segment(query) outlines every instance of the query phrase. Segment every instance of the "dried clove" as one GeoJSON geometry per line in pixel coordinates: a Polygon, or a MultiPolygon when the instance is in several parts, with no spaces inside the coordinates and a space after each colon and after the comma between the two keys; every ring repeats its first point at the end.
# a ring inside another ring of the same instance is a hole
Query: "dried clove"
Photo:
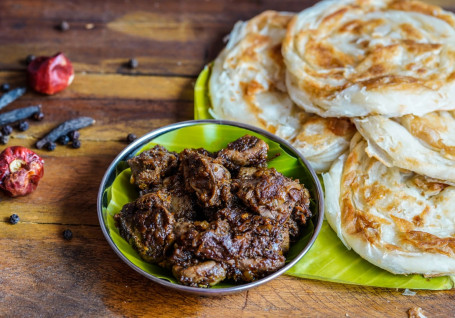
{"type": "Polygon", "coordinates": [[[79,118],[72,119],[64,122],[55,128],[49,133],[44,137],[36,143],[36,148],[40,149],[44,147],[47,143],[51,142],[55,142],[60,136],[66,135],[70,132],[95,124],[95,119],[88,117],[77,117],[79,118]]]}
{"type": "Polygon", "coordinates": [[[26,88],[25,87],[21,87],[9,91],[4,94],[0,97],[0,109],[4,108],[6,106],[21,96],[26,92],[26,88]]]}
{"type": "Polygon", "coordinates": [[[0,114],[0,126],[2,126],[26,119],[36,114],[41,112],[41,105],[36,105],[38,106],[30,106],[13,110],[11,111],[0,114]]]}

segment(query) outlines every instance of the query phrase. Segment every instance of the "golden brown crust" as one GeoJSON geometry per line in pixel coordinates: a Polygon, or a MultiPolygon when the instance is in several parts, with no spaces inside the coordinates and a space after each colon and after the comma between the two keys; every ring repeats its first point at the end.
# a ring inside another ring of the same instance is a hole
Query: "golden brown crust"
{"type": "MultiPolygon", "coordinates": [[[[393,272],[402,273],[420,273],[433,275],[455,273],[455,225],[453,219],[452,205],[455,201],[452,196],[455,188],[439,181],[395,168],[387,168],[375,159],[367,156],[365,149],[367,145],[366,141],[360,138],[354,138],[354,143],[341,171],[340,180],[339,207],[340,211],[339,220],[341,227],[341,235],[359,254],[375,264],[393,272]],[[448,271],[440,262],[441,257],[448,257],[443,260],[452,262],[448,271]],[[431,258],[435,258],[435,264],[426,264],[431,258]],[[416,263],[406,261],[407,257],[414,259],[416,263]],[[423,261],[420,265],[417,260],[423,261]]],[[[331,225],[335,227],[334,219],[330,216],[331,225]]],[[[327,211],[331,216],[334,211],[327,211]]]]}
{"type": "Polygon", "coordinates": [[[439,8],[416,1],[404,0],[396,1],[388,0],[382,1],[343,0],[339,1],[324,1],[294,17],[290,23],[283,44],[283,52],[288,70],[292,75],[288,85],[293,100],[301,107],[325,117],[338,116],[362,116],[373,113],[394,116],[410,113],[421,114],[440,109],[452,109],[447,104],[455,83],[454,69],[455,61],[455,20],[454,15],[439,8]],[[418,104],[413,111],[412,101],[400,100],[394,105],[385,105],[388,94],[392,95],[399,92],[416,97],[423,93],[427,94],[422,98],[430,100],[427,107],[418,104]],[[349,107],[352,103],[362,110],[355,110],[352,115],[337,108],[349,107]],[[440,106],[435,102],[433,96],[439,96],[440,106]],[[385,96],[375,96],[376,92],[385,96]]]}

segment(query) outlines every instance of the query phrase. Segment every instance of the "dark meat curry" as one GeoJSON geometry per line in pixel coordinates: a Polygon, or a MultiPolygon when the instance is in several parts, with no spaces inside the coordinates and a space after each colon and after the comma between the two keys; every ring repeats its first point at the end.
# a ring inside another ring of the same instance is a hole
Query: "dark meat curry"
{"type": "Polygon", "coordinates": [[[250,282],[263,277],[283,267],[290,242],[296,241],[311,214],[309,208],[309,191],[296,180],[285,177],[274,169],[267,169],[268,145],[261,139],[246,135],[216,153],[211,153],[203,149],[186,149],[180,153],[170,152],[159,145],[127,161],[132,171],[131,181],[139,188],[140,196],[136,201],[126,204],[115,218],[121,235],[135,248],[144,260],[172,270],[174,276],[184,285],[203,287],[212,286],[225,279],[250,282]]]}

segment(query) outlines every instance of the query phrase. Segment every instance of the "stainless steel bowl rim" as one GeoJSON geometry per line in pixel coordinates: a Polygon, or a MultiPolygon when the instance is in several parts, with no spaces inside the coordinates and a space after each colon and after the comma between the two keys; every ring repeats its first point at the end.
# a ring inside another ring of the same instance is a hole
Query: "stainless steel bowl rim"
{"type": "Polygon", "coordinates": [[[163,286],[194,294],[210,296],[211,295],[216,296],[234,293],[246,290],[263,284],[279,276],[288,270],[300,260],[308,251],[315,241],[320,231],[323,222],[324,212],[324,201],[322,188],[318,178],[312,167],[304,157],[290,144],[286,141],[260,128],[237,122],[224,120],[209,119],[207,120],[193,120],[181,122],[165,126],[152,131],[143,136],[132,143],[119,153],[108,168],[102,179],[99,190],[97,200],[97,209],[98,217],[103,234],[111,247],[122,260],[137,272],[148,278],[154,282],[163,286]],[[256,281],[227,288],[204,288],[192,287],[173,283],[150,274],[135,265],[121,252],[113,241],[104,223],[102,208],[103,197],[107,181],[115,171],[118,163],[137,151],[140,147],[161,135],[188,126],[200,125],[201,124],[215,124],[233,126],[249,130],[262,135],[286,147],[301,159],[309,171],[316,186],[318,198],[314,198],[318,203],[318,215],[317,222],[312,236],[305,248],[291,261],[277,271],[263,278],[256,281]]]}

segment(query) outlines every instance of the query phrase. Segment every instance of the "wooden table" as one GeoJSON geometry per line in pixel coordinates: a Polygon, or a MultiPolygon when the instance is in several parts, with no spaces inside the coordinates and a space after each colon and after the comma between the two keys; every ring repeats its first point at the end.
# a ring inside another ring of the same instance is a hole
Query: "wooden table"
{"type": "MultiPolygon", "coordinates": [[[[65,91],[50,97],[29,92],[7,108],[11,109],[41,103],[46,116],[43,122],[32,122],[29,130],[23,133],[15,131],[8,145],[22,145],[32,148],[37,139],[60,122],[81,115],[93,116],[97,121],[95,126],[81,131],[82,148],[76,149],[60,145],[52,152],[42,150],[36,151],[45,159],[45,175],[36,192],[28,196],[14,199],[2,196],[0,206],[0,317],[17,317],[158,316],[169,317],[194,316],[310,316],[405,317],[409,307],[420,306],[431,317],[455,316],[455,291],[430,292],[418,291],[416,296],[402,296],[402,290],[370,288],[299,279],[283,276],[259,288],[229,296],[209,298],[180,294],[157,285],[133,271],[111,250],[100,229],[96,209],[96,197],[101,179],[110,162],[126,146],[125,137],[130,132],[139,136],[158,127],[193,117],[193,86],[197,75],[205,64],[213,59],[223,46],[222,40],[238,19],[247,19],[266,9],[298,11],[313,4],[313,0],[255,1],[120,1],[1,0],[0,5],[0,83],[7,82],[13,86],[24,85],[26,76],[23,60],[28,54],[47,55],[62,51],[73,61],[76,72],[75,82],[65,91]],[[132,70],[124,65],[132,56],[139,60],[139,68],[132,70]],[[63,32],[54,29],[63,19],[69,22],[70,30],[63,32]],[[14,212],[22,218],[18,225],[9,225],[8,218],[14,212]],[[62,238],[63,229],[71,229],[75,237],[70,242],[62,238]]],[[[455,4],[452,0],[431,1],[454,11],[455,4]]]]}

